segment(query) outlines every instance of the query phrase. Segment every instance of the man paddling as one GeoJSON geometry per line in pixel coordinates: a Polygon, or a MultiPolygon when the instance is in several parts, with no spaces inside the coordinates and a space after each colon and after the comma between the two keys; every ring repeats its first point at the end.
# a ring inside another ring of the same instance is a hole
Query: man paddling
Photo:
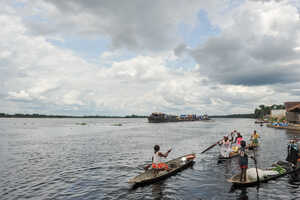
{"type": "Polygon", "coordinates": [[[167,158],[168,155],[171,151],[171,149],[170,149],[165,153],[160,152],[159,149],[160,151],[160,147],[159,145],[155,145],[154,148],[154,154],[152,158],[152,168],[162,170],[167,170],[169,169],[167,164],[161,161],[161,158],[167,158]]]}

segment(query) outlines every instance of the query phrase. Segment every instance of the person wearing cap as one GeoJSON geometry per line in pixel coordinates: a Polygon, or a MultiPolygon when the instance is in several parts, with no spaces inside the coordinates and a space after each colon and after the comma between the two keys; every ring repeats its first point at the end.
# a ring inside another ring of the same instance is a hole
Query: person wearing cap
{"type": "Polygon", "coordinates": [[[159,145],[155,145],[154,148],[154,154],[152,158],[152,168],[162,170],[167,170],[169,169],[167,164],[161,161],[161,158],[167,158],[168,155],[171,151],[171,149],[170,149],[165,153],[160,152],[159,149],[160,151],[160,147],[159,145]]]}

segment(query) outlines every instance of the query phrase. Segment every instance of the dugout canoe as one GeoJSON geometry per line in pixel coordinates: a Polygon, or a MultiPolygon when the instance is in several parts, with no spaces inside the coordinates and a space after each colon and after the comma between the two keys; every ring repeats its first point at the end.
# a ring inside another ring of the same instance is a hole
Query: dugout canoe
{"type": "Polygon", "coordinates": [[[219,161],[228,160],[232,158],[236,157],[240,154],[237,152],[230,152],[229,157],[224,157],[220,155],[219,155],[218,159],[219,161]]]}
{"type": "Polygon", "coordinates": [[[153,183],[167,178],[185,169],[194,164],[195,154],[188,154],[186,155],[185,155],[169,161],[165,163],[168,164],[170,170],[164,170],[150,169],[135,177],[127,181],[135,186],[138,186],[153,183]]]}
{"type": "Polygon", "coordinates": [[[246,148],[250,150],[254,150],[258,148],[259,146],[259,144],[255,145],[251,143],[249,144],[248,144],[246,148]]]}
{"type": "Polygon", "coordinates": [[[227,181],[233,184],[233,186],[238,187],[247,187],[257,185],[261,183],[265,183],[271,180],[275,180],[275,179],[279,178],[288,174],[294,173],[300,170],[300,168],[294,169],[291,164],[292,163],[281,161],[276,162],[278,163],[273,164],[271,168],[264,169],[266,170],[270,170],[275,168],[279,166],[280,167],[285,170],[283,171],[279,171],[279,174],[266,176],[262,178],[259,179],[259,183],[256,179],[253,180],[247,179],[247,181],[243,182],[240,181],[240,174],[237,174],[233,176],[229,179],[227,181]]]}

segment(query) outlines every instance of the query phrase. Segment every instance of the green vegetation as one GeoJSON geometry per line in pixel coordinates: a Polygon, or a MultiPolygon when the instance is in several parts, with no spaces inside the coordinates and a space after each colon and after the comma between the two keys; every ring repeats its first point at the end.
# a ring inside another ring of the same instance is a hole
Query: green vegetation
{"type": "Polygon", "coordinates": [[[120,123],[115,123],[117,124],[112,124],[112,126],[122,126],[122,124],[120,123]]]}
{"type": "Polygon", "coordinates": [[[87,123],[83,122],[81,123],[76,123],[76,125],[87,125],[87,123]]]}
{"type": "Polygon", "coordinates": [[[229,115],[221,115],[209,116],[209,118],[254,118],[254,114],[233,114],[229,115]]]}
{"type": "Polygon", "coordinates": [[[278,105],[274,104],[271,106],[260,105],[259,108],[256,108],[254,113],[254,117],[257,118],[264,119],[265,116],[270,114],[271,110],[276,110],[285,109],[285,106],[283,105],[278,105]]]}

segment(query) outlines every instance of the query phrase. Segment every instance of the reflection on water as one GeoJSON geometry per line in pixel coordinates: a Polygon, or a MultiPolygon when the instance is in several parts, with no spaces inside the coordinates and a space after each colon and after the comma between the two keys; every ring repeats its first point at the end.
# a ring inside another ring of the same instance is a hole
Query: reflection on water
{"type": "Polygon", "coordinates": [[[165,186],[165,185],[164,181],[160,181],[159,183],[155,183],[151,185],[152,189],[152,195],[153,199],[158,200],[163,199],[163,190],[165,186]]]}
{"type": "Polygon", "coordinates": [[[237,199],[238,200],[248,200],[247,189],[246,188],[242,188],[240,193],[237,199]]]}
{"type": "MultiPolygon", "coordinates": [[[[154,124],[147,123],[147,119],[0,119],[0,196],[4,199],[139,199],[212,199],[218,200],[235,199],[300,199],[299,187],[300,183],[299,177],[294,175],[283,177],[265,184],[261,184],[259,190],[254,187],[231,190],[232,185],[226,181],[233,175],[240,172],[238,164],[238,157],[218,163],[219,148],[215,147],[204,153],[199,153],[236,128],[248,140],[254,129],[261,135],[261,146],[256,153],[259,168],[269,167],[273,163],[286,158],[286,146],[289,139],[300,134],[290,131],[273,129],[255,124],[253,119],[217,119],[211,122],[186,122],[154,124]],[[144,171],[143,167],[151,161],[154,144],[160,144],[162,152],[172,147],[173,149],[168,159],[172,159],[188,153],[197,153],[194,166],[158,183],[134,189],[128,184],[128,180],[144,171]],[[115,124],[122,124],[122,126],[115,126],[115,124]]],[[[254,166],[253,160],[249,159],[249,168],[254,166]]]]}

